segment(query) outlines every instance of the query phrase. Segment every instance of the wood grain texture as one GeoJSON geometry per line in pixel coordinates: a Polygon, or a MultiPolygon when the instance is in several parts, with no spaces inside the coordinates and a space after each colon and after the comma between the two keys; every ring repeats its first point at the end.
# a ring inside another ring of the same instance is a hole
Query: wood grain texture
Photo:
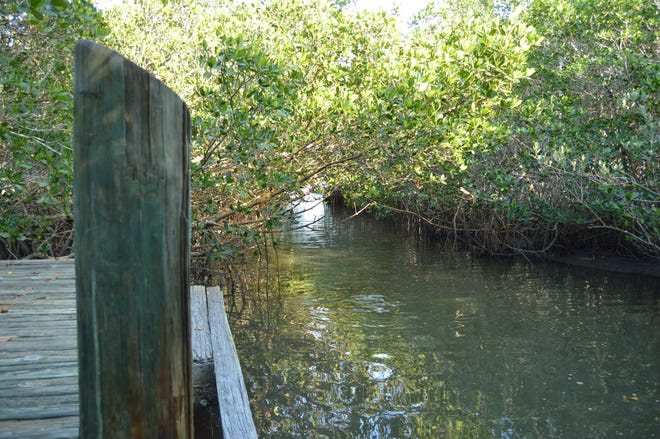
{"type": "Polygon", "coordinates": [[[79,430],[79,417],[76,412],[75,416],[65,416],[55,419],[51,418],[8,421],[0,423],[0,438],[5,439],[15,438],[20,439],[30,438],[31,439],[51,439],[56,438],[60,439],[77,438],[79,430]]]}
{"type": "Polygon", "coordinates": [[[212,361],[213,356],[212,351],[208,313],[206,294],[206,288],[203,286],[193,286],[191,289],[191,326],[192,348],[193,361],[198,362],[212,361]]]}
{"type": "Polygon", "coordinates": [[[219,287],[207,288],[207,300],[216,382],[223,433],[224,439],[248,439],[257,438],[256,428],[251,413],[248,396],[235,345],[231,333],[225,310],[223,295],[219,287]]]}
{"type": "Polygon", "coordinates": [[[189,286],[189,176],[190,122],[186,104],[161,82],[117,53],[92,42],[80,41],[76,46],[74,137],[74,184],[76,275],[77,292],[81,436],[88,438],[163,437],[187,438],[192,436],[192,366],[190,343],[189,286]]]}
{"type": "Polygon", "coordinates": [[[7,308],[7,312],[0,314],[0,341],[0,359],[0,438],[78,438],[78,413],[79,409],[74,266],[73,261],[50,261],[0,261],[0,306],[7,308]]]}

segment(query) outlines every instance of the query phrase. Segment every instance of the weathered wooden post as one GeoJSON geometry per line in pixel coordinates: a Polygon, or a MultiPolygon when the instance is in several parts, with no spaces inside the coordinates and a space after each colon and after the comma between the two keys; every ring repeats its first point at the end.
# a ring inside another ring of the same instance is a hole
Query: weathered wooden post
{"type": "Polygon", "coordinates": [[[189,301],[189,173],[190,119],[185,103],[158,80],[117,53],[92,42],[80,40],[76,47],[74,146],[74,169],[76,285],[77,294],[81,438],[192,438],[192,392],[189,301]]]}

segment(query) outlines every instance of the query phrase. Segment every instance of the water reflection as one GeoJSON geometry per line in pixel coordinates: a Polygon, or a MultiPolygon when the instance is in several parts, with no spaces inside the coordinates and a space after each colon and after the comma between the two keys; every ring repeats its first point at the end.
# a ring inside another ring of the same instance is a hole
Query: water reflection
{"type": "MultiPolygon", "coordinates": [[[[660,422],[659,370],[657,362],[660,352],[658,279],[622,277],[551,264],[534,265],[508,260],[479,259],[416,240],[391,226],[364,218],[343,222],[340,215],[327,215],[310,228],[296,230],[279,254],[281,294],[255,298],[248,312],[234,322],[236,338],[261,437],[437,438],[442,437],[654,437],[660,422]]],[[[322,206],[304,214],[319,219],[322,206]]]]}

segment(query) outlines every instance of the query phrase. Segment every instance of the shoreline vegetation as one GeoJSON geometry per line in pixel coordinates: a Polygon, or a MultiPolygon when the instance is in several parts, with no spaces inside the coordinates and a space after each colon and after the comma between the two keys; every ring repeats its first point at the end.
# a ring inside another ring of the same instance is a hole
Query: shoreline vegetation
{"type": "MultiPolygon", "coordinates": [[[[487,251],[480,251],[468,242],[475,238],[469,235],[461,236],[453,231],[435,229],[425,221],[416,217],[400,213],[383,218],[379,220],[393,223],[398,227],[407,230],[421,239],[441,243],[452,249],[471,251],[475,256],[494,257],[517,257],[532,263],[539,262],[552,262],[577,267],[581,267],[605,272],[653,277],[660,277],[660,262],[655,258],[633,253],[622,253],[607,247],[594,246],[592,241],[584,240],[583,246],[554,247],[544,252],[537,252],[531,251],[526,253],[514,252],[496,255],[487,251]]],[[[325,199],[325,202],[335,207],[356,211],[354,207],[347,206],[341,197],[336,194],[325,199]]]]}
{"type": "Polygon", "coordinates": [[[157,76],[187,101],[193,118],[192,207],[192,253],[198,279],[210,275],[209,267],[221,267],[227,277],[238,273],[241,261],[250,255],[265,258],[267,246],[277,246],[278,232],[293,214],[290,206],[311,193],[325,193],[329,200],[486,255],[518,255],[609,266],[617,269],[624,257],[652,275],[660,260],[660,5],[646,0],[534,0],[530,1],[452,0],[425,8],[403,30],[393,11],[352,11],[347,0],[272,0],[265,2],[146,0],[100,12],[82,0],[13,1],[0,4],[0,93],[0,259],[65,257],[73,252],[71,125],[73,112],[72,79],[74,41],[85,37],[113,48],[157,76]]]}

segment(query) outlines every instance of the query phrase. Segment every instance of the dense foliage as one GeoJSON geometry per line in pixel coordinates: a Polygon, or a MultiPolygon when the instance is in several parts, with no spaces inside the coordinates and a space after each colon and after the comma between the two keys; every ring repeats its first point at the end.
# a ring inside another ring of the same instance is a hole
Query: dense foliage
{"type": "Polygon", "coordinates": [[[72,77],[74,43],[77,38],[101,38],[104,28],[99,13],[84,1],[45,0],[7,1],[2,0],[0,7],[0,258],[55,256],[71,253],[73,240],[71,127],[73,116],[72,77]]]}
{"type": "Polygon", "coordinates": [[[528,1],[454,0],[425,8],[405,30],[391,13],[366,11],[354,12],[346,1],[271,0],[267,2],[141,0],[103,13],[108,28],[85,2],[41,1],[2,2],[2,70],[1,159],[0,188],[3,206],[0,227],[1,256],[56,255],[70,251],[71,217],[71,156],[70,152],[71,68],[70,53],[75,37],[98,38],[155,74],[189,102],[193,115],[193,251],[198,259],[230,261],[250,248],[260,248],[288,215],[292,202],[311,192],[340,194],[345,202],[381,215],[404,214],[410,221],[489,253],[533,253],[575,248],[608,249],[655,257],[660,256],[660,126],[658,120],[660,61],[658,4],[644,0],[538,0],[528,1]]]}

